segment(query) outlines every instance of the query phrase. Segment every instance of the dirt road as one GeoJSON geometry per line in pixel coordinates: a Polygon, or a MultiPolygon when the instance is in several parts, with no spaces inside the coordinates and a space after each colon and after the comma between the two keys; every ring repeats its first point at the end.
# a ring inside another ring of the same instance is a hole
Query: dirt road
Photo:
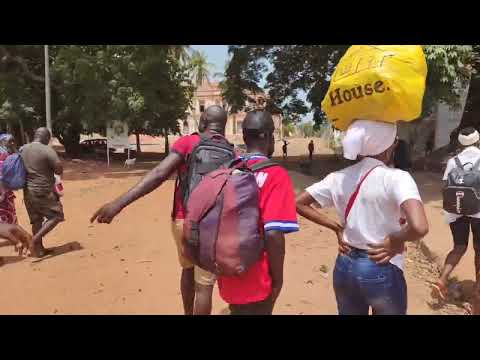
{"type": "MultiPolygon", "coordinates": [[[[112,199],[136,183],[143,174],[157,162],[139,162],[134,170],[126,170],[118,163],[108,170],[104,164],[91,162],[77,163],[68,162],[64,178],[66,194],[63,200],[67,221],[59,226],[46,240],[46,247],[55,247],[54,255],[37,261],[16,257],[11,247],[0,247],[0,256],[5,257],[5,263],[0,269],[0,282],[2,286],[0,297],[0,314],[182,314],[179,286],[180,269],[177,263],[175,246],[170,231],[170,214],[174,181],[170,180],[156,191],[127,208],[111,225],[89,225],[89,218],[99,205],[112,199]]],[[[287,248],[284,289],[275,310],[275,314],[336,314],[331,275],[337,248],[333,234],[301,219],[301,232],[287,236],[287,248]]],[[[427,281],[434,277],[436,269],[413,247],[408,252],[409,258],[406,271],[409,290],[409,314],[463,313],[462,309],[453,305],[440,308],[429,306],[429,287],[427,281]]],[[[316,180],[318,176],[307,176],[304,172],[292,170],[291,174],[298,189],[316,180]]],[[[18,192],[17,205],[20,223],[26,226],[28,222],[22,199],[22,194],[18,192]]],[[[213,314],[223,313],[226,307],[215,289],[213,314]]],[[[317,162],[326,170],[339,164],[330,157],[328,162],[317,162]]],[[[440,217],[430,222],[442,221],[440,217]]]]}

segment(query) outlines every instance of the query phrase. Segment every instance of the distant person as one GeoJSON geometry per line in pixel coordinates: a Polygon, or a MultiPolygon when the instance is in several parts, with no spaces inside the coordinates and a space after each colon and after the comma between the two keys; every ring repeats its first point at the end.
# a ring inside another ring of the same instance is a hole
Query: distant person
{"type": "Polygon", "coordinates": [[[51,139],[51,134],[48,129],[43,127],[36,130],[33,142],[26,145],[22,148],[21,154],[27,173],[26,186],[24,190],[24,201],[32,226],[33,237],[32,242],[31,256],[36,257],[43,257],[50,252],[44,247],[43,238],[54,229],[57,225],[65,220],[62,203],[60,201],[59,195],[54,191],[55,181],[55,174],[61,176],[63,173],[63,166],[56,152],[48,145],[51,139]]]}
{"type": "MultiPolygon", "coordinates": [[[[445,300],[448,294],[448,280],[450,275],[462,258],[467,250],[470,233],[471,230],[473,237],[473,246],[475,254],[475,262],[474,260],[477,284],[480,282],[480,212],[472,215],[463,215],[452,213],[445,211],[445,220],[449,224],[453,239],[453,248],[447,256],[439,279],[433,287],[432,292],[433,297],[445,300]]],[[[458,139],[462,151],[455,157],[449,159],[443,178],[446,184],[450,173],[455,169],[460,167],[466,170],[470,170],[476,167],[480,166],[480,150],[478,147],[480,139],[479,132],[472,127],[468,127],[463,129],[459,132],[458,139]]]]}
{"type": "Polygon", "coordinates": [[[372,121],[356,120],[348,129],[343,140],[344,157],[350,160],[360,159],[357,163],[342,170],[329,174],[326,178],[303,191],[297,198],[297,212],[306,218],[335,232],[338,241],[339,251],[333,274],[333,284],[339,315],[368,315],[371,307],[373,315],[405,315],[407,311],[407,287],[403,271],[405,242],[420,240],[428,231],[428,224],[417,186],[410,174],[402,170],[390,168],[396,143],[396,125],[372,121]],[[312,207],[315,202],[322,208],[335,208],[340,223],[312,207]]]}
{"type": "MultiPolygon", "coordinates": [[[[182,240],[183,236],[183,223],[185,218],[184,203],[184,182],[189,170],[187,166],[190,156],[202,139],[200,133],[180,137],[173,145],[170,154],[152,170],[136,185],[128,191],[111,202],[104,205],[92,215],[91,222],[96,220],[100,223],[110,224],[113,219],[127,206],[161,186],[174,172],[178,172],[178,180],[174,192],[174,204],[172,212],[172,233],[176,242],[179,261],[182,268],[180,283],[184,311],[185,315],[202,315],[211,313],[213,288],[216,281],[215,275],[195,266],[184,256],[182,240]]],[[[223,137],[227,120],[227,114],[222,107],[215,105],[206,109],[199,122],[199,132],[204,135],[209,138],[220,135],[223,137]]]]}
{"type": "MultiPolygon", "coordinates": [[[[260,259],[243,274],[239,276],[225,277],[219,277],[218,282],[220,294],[223,300],[230,304],[231,315],[271,315],[283,285],[285,246],[284,234],[299,231],[295,208],[294,188],[287,171],[282,166],[277,165],[260,170],[256,173],[257,183],[260,189],[259,194],[259,201],[260,217],[263,221],[262,225],[265,236],[265,250],[260,259]]],[[[240,156],[251,166],[268,160],[274,152],[274,124],[271,114],[265,111],[256,110],[248,113],[243,123],[243,138],[248,151],[240,156]]]]}
{"type": "Polygon", "coordinates": [[[395,150],[394,157],[394,167],[405,171],[410,171],[412,166],[412,165],[408,143],[404,140],[400,139],[398,139],[397,146],[395,150]]]}
{"type": "Polygon", "coordinates": [[[428,138],[426,142],[425,151],[425,155],[426,157],[430,155],[432,153],[434,146],[434,140],[435,134],[433,131],[428,138]]]}
{"type": "Polygon", "coordinates": [[[311,140],[308,145],[309,156],[309,160],[312,161],[313,159],[314,148],[314,144],[313,140],[311,140]]]}
{"type": "Polygon", "coordinates": [[[284,160],[287,159],[288,155],[288,147],[289,143],[285,140],[283,140],[283,144],[282,148],[283,154],[283,158],[284,160]]]}

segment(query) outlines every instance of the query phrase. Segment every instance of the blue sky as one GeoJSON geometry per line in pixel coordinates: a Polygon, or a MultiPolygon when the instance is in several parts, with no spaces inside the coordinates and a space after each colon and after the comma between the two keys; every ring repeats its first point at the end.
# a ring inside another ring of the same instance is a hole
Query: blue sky
{"type": "MultiPolygon", "coordinates": [[[[223,73],[224,71],[225,64],[229,57],[228,50],[228,45],[192,45],[191,47],[196,50],[200,50],[205,52],[209,62],[213,64],[214,68],[211,74],[211,78],[216,73],[223,73]]],[[[309,114],[302,119],[304,121],[311,119],[313,115],[309,114]]],[[[305,99],[306,94],[300,94],[299,98],[305,99]]]]}
{"type": "Polygon", "coordinates": [[[223,73],[225,64],[228,58],[228,45],[192,45],[191,47],[196,50],[204,51],[208,58],[208,61],[213,64],[215,68],[211,75],[213,76],[214,73],[219,72],[223,73]]]}

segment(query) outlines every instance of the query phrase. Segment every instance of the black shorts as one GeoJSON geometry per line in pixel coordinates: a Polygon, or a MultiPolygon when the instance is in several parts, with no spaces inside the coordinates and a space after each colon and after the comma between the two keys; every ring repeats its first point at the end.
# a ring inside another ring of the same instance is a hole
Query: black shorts
{"type": "Polygon", "coordinates": [[[235,305],[229,304],[231,315],[272,315],[274,305],[270,297],[265,300],[258,302],[246,304],[239,305],[235,305]]]}
{"type": "Polygon", "coordinates": [[[457,246],[468,246],[468,242],[471,228],[473,236],[473,244],[475,249],[480,249],[480,219],[464,216],[459,218],[454,222],[450,223],[450,227],[453,237],[454,244],[457,246]]]}

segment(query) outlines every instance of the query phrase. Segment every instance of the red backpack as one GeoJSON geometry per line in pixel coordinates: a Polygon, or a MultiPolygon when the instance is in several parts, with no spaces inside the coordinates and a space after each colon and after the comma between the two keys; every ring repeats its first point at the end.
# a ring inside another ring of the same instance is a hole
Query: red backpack
{"type": "Polygon", "coordinates": [[[192,192],[187,203],[183,242],[185,256],[191,260],[194,264],[208,271],[221,276],[234,276],[242,274],[259,259],[264,248],[264,238],[260,216],[259,205],[259,190],[254,173],[259,170],[278,165],[272,161],[267,160],[248,167],[245,160],[237,159],[232,162],[228,168],[216,170],[206,175],[192,192]]]}

